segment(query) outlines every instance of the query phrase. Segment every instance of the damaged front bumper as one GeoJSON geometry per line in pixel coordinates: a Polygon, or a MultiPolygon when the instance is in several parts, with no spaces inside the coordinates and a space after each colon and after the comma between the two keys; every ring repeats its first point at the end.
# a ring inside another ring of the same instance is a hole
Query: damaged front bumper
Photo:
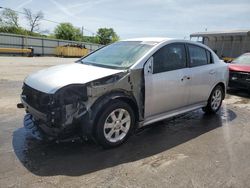
{"type": "Polygon", "coordinates": [[[44,134],[34,121],[33,118],[33,116],[31,114],[27,113],[24,117],[24,123],[23,121],[24,127],[26,131],[27,132],[35,138],[39,140],[43,140],[45,139],[45,135],[44,134]]]}
{"type": "Polygon", "coordinates": [[[38,123],[40,122],[36,120],[32,114],[28,113],[24,116],[24,119],[23,124],[26,131],[29,134],[34,138],[41,141],[63,140],[68,139],[72,139],[79,136],[75,133],[78,131],[74,130],[69,131],[63,130],[57,130],[54,128],[49,127],[45,124],[38,123]]]}
{"type": "Polygon", "coordinates": [[[85,106],[81,103],[61,105],[54,105],[48,106],[47,111],[39,110],[31,105],[27,101],[27,97],[22,95],[21,98],[21,102],[16,106],[19,108],[25,108],[27,113],[24,118],[24,126],[27,131],[34,137],[39,140],[60,140],[69,139],[78,136],[83,136],[84,134],[82,131],[82,119],[86,119],[85,116],[87,113],[85,106]]]}

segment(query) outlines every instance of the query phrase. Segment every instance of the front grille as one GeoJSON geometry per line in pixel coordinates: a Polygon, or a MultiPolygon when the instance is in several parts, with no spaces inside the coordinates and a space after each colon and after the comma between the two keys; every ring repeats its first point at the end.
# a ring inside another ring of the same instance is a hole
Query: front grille
{"type": "Polygon", "coordinates": [[[28,104],[32,107],[41,112],[46,112],[48,109],[48,104],[50,103],[51,95],[51,94],[44,93],[40,91],[34,89],[25,84],[23,86],[22,99],[28,104]]]}
{"type": "Polygon", "coordinates": [[[231,71],[230,74],[230,79],[235,80],[246,81],[250,81],[250,73],[242,72],[237,72],[231,71]]]}

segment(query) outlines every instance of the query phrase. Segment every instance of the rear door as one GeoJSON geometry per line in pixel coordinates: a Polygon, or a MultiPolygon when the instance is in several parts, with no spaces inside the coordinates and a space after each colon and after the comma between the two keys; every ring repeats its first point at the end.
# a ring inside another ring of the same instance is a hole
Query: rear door
{"type": "Polygon", "coordinates": [[[217,73],[216,66],[214,63],[211,53],[206,49],[196,45],[190,44],[187,45],[187,49],[189,56],[189,67],[190,67],[189,71],[190,79],[189,85],[190,91],[190,95],[189,99],[188,104],[191,105],[202,102],[207,101],[209,97],[211,90],[211,88],[214,84],[216,80],[216,75],[217,73]]]}
{"type": "Polygon", "coordinates": [[[187,69],[187,61],[185,45],[182,43],[173,43],[165,46],[160,49],[152,56],[151,61],[146,63],[144,70],[145,80],[145,116],[146,118],[166,112],[177,109],[181,107],[186,106],[188,101],[188,90],[186,86],[188,81],[187,69]],[[149,71],[150,68],[153,71],[149,71]]]}

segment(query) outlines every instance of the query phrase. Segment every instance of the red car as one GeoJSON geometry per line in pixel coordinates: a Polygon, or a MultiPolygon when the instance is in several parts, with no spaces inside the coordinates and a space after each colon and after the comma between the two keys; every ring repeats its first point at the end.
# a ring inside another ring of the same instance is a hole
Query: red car
{"type": "Polygon", "coordinates": [[[229,87],[232,88],[241,89],[245,89],[249,91],[250,93],[250,53],[246,53],[233,60],[232,62],[229,66],[229,87]]]}

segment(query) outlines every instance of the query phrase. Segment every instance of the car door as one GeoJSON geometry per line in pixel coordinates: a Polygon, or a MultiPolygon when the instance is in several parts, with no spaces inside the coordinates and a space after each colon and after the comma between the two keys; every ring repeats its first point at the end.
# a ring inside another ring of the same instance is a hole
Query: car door
{"type": "Polygon", "coordinates": [[[189,56],[189,64],[190,70],[189,68],[190,81],[188,86],[190,89],[190,94],[188,104],[191,105],[198,103],[204,102],[208,100],[211,90],[215,83],[216,79],[217,70],[212,57],[211,52],[204,48],[196,45],[190,44],[187,45],[187,49],[189,56]]]}
{"type": "Polygon", "coordinates": [[[144,68],[145,84],[145,118],[164,113],[169,111],[174,110],[187,105],[188,99],[188,88],[186,87],[188,80],[189,76],[187,74],[187,59],[185,45],[181,43],[173,43],[165,46],[160,49],[149,59],[144,68]]]}

